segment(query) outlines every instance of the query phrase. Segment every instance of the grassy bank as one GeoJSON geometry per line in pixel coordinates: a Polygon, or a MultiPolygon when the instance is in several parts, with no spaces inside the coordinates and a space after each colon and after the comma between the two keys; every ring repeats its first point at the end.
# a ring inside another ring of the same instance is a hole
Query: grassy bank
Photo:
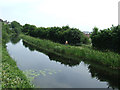
{"type": "Polygon", "coordinates": [[[26,48],[27,46],[30,50],[34,51],[35,49],[36,51],[41,52],[50,57],[49,58],[49,59],[54,61],[59,62],[62,64],[67,65],[71,67],[74,66],[79,65],[81,61],[80,60],[80,59],[72,57],[67,56],[60,53],[57,53],[46,49],[41,47],[37,47],[33,45],[35,44],[29,44],[28,42],[24,41],[23,40],[23,44],[26,48]],[[75,58],[76,60],[74,60],[75,58]],[[77,60],[77,59],[78,59],[79,60],[77,60]]]}
{"type": "Polygon", "coordinates": [[[26,76],[25,76],[21,70],[19,70],[17,66],[15,61],[10,57],[6,49],[5,45],[3,46],[2,47],[2,88],[31,88],[34,86],[32,85],[31,85],[29,81],[26,76]]]}
{"type": "Polygon", "coordinates": [[[2,45],[1,41],[2,43],[1,38],[0,36],[0,88],[1,90],[1,85],[2,77],[1,79],[2,73],[2,45]]]}
{"type": "Polygon", "coordinates": [[[66,56],[68,57],[77,58],[79,58],[74,60],[78,60],[82,58],[82,60],[87,60],[85,61],[93,62],[106,66],[110,68],[116,69],[120,69],[120,55],[116,53],[110,52],[103,52],[96,50],[91,49],[83,47],[79,47],[67,45],[63,45],[58,43],[55,43],[49,40],[44,40],[32,37],[25,35],[21,34],[23,35],[20,35],[23,40],[28,43],[37,47],[38,48],[43,48],[47,50],[52,52],[61,54],[66,56]]]}

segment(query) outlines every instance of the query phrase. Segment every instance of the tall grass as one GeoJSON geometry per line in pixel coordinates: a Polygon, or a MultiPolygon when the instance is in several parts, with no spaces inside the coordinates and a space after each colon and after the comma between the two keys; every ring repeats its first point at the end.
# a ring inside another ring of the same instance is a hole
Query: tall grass
{"type": "Polygon", "coordinates": [[[1,79],[2,73],[2,45],[1,36],[0,39],[0,88],[1,90],[1,85],[2,77],[1,79]]]}
{"type": "Polygon", "coordinates": [[[45,49],[56,53],[60,53],[67,56],[75,58],[79,58],[77,60],[82,58],[82,60],[85,60],[90,62],[94,62],[98,64],[104,65],[111,68],[116,69],[120,69],[120,55],[116,53],[108,51],[109,52],[104,52],[96,50],[89,48],[87,48],[83,46],[79,47],[67,45],[63,45],[58,43],[55,43],[49,40],[45,40],[37,38],[32,37],[25,35],[21,34],[23,35],[20,35],[23,40],[28,43],[37,47],[41,48],[41,47],[45,49]]]}

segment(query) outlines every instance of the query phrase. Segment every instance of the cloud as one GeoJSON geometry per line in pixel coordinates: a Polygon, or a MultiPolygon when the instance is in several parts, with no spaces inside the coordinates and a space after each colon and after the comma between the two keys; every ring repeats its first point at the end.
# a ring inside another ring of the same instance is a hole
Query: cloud
{"type": "Polygon", "coordinates": [[[1,16],[5,19],[12,20],[10,21],[15,20],[19,21],[24,24],[24,23],[28,23],[33,24],[40,26],[52,26],[57,25],[55,26],[67,25],[67,24],[71,26],[72,27],[82,28],[86,26],[86,29],[96,26],[100,27],[101,28],[107,28],[111,26],[112,24],[117,25],[118,21],[118,9],[117,5],[119,0],[1,0],[0,3],[0,10],[2,14],[1,16]]]}

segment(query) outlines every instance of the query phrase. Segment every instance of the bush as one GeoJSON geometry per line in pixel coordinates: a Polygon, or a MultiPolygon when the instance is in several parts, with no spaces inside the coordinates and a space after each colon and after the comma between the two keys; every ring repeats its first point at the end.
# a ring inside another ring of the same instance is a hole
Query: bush
{"type": "Polygon", "coordinates": [[[49,28],[42,27],[38,27],[38,28],[33,25],[27,24],[26,23],[23,27],[23,28],[22,32],[31,36],[43,39],[48,39],[53,41],[56,42],[63,44],[65,44],[65,41],[69,41],[67,42],[71,45],[75,45],[79,43],[88,44],[89,42],[89,41],[88,37],[85,37],[85,36],[80,30],[75,28],[71,28],[68,26],[63,26],[62,28],[60,27],[47,27],[49,28]]]}
{"type": "Polygon", "coordinates": [[[111,50],[112,51],[119,52],[120,54],[120,25],[116,26],[113,26],[110,28],[98,31],[98,28],[95,27],[93,30],[93,33],[91,35],[92,43],[93,47],[94,47],[101,50],[108,50],[106,51],[111,50]]]}

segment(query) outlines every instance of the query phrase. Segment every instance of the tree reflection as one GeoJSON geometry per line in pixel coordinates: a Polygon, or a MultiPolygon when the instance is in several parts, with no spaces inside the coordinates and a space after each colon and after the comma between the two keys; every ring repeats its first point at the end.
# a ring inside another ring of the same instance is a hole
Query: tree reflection
{"type": "MultiPolygon", "coordinates": [[[[93,78],[97,78],[99,80],[104,82],[105,80],[108,84],[108,88],[117,89],[115,88],[120,89],[119,82],[120,84],[120,70],[114,70],[107,67],[102,66],[92,62],[87,62],[89,61],[85,60],[84,63],[89,64],[88,68],[90,73],[91,73],[91,77],[93,78]]],[[[67,65],[71,67],[78,65],[79,65],[81,61],[76,60],[69,58],[64,57],[64,55],[62,56],[63,55],[59,55],[55,53],[49,52],[51,51],[46,51],[46,50],[39,47],[40,48],[37,48],[23,41],[23,45],[26,47],[27,47],[32,51],[36,50],[45,54],[49,56],[50,60],[55,60],[53,61],[60,62],[62,64],[67,65]]]]}
{"type": "Polygon", "coordinates": [[[119,87],[120,81],[120,72],[119,74],[120,70],[116,70],[110,69],[106,67],[101,66],[103,67],[99,66],[101,65],[91,64],[88,66],[89,72],[90,72],[92,77],[95,78],[96,78],[101,81],[105,81],[108,82],[108,88],[111,87],[112,87],[112,89],[118,88],[119,89],[120,89],[120,85],[119,87]]]}
{"type": "Polygon", "coordinates": [[[20,41],[20,37],[17,35],[12,35],[10,39],[12,43],[12,44],[16,44],[20,41]]]}
{"type": "Polygon", "coordinates": [[[66,57],[62,55],[58,55],[57,53],[49,52],[51,51],[46,51],[46,50],[39,47],[39,48],[33,46],[29,44],[24,41],[23,40],[23,44],[26,48],[27,47],[32,51],[36,50],[45,54],[48,56],[49,56],[50,60],[57,61],[55,62],[60,62],[62,64],[67,65],[71,67],[74,66],[79,65],[81,61],[78,61],[73,59],[69,57],[66,57]]]}

